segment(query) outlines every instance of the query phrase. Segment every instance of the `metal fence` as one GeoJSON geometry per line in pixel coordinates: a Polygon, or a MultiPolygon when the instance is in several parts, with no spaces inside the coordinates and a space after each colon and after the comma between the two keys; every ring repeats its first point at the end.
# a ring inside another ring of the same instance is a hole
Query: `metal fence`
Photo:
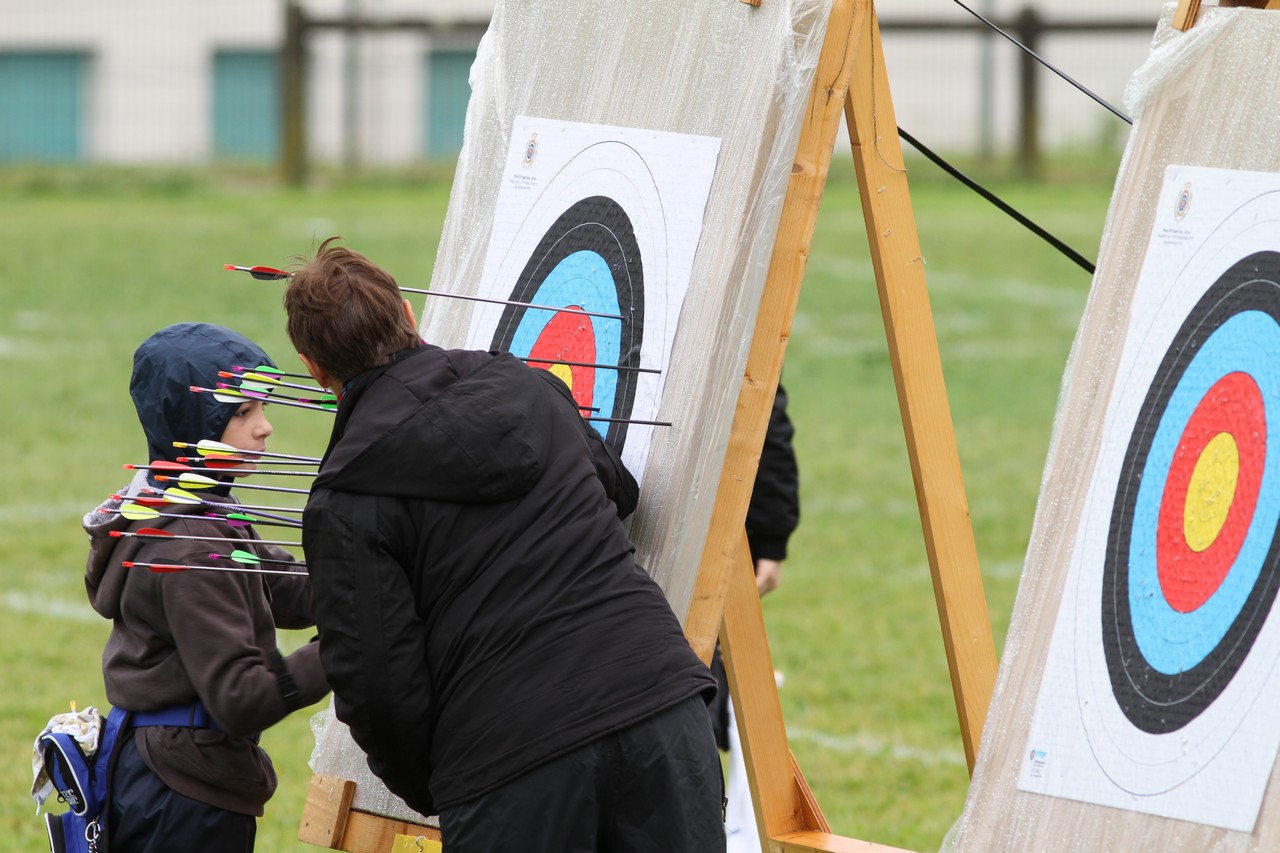
{"type": "MultiPolygon", "coordinates": [[[[989,20],[1022,46],[1023,51],[976,18],[918,18],[880,21],[887,54],[916,40],[918,49],[926,36],[951,41],[963,40],[978,46],[975,61],[953,65],[952,72],[971,75],[972,126],[976,131],[976,144],[958,145],[956,136],[943,133],[942,147],[974,148],[987,156],[999,148],[1012,149],[1021,171],[1030,175],[1038,172],[1045,148],[1080,142],[1080,136],[1060,133],[1047,139],[1045,118],[1051,103],[1075,114],[1095,111],[1099,121],[1089,126],[1123,125],[1123,121],[1036,60],[1031,54],[1044,58],[1083,87],[1122,111],[1119,104],[1125,83],[1146,54],[1155,23],[1152,19],[1099,17],[1089,18],[1051,18],[1028,6],[1014,16],[989,20]],[[1001,95],[1009,99],[1004,111],[1012,117],[1010,132],[1001,146],[994,126],[1001,95]],[[1006,80],[1000,78],[994,52],[1003,49],[1006,80]],[[1108,45],[1100,52],[1102,61],[1089,56],[1089,46],[1108,45]],[[1081,68],[1071,67],[1071,59],[1090,58],[1081,68]],[[1061,62],[1053,59],[1054,48],[1065,56],[1061,62]],[[1073,43],[1075,51],[1063,49],[1073,43]]],[[[911,96],[911,81],[917,72],[900,66],[890,69],[900,125],[926,118],[931,106],[911,96]]],[[[1098,136],[1120,140],[1123,131],[1098,136]]]]}

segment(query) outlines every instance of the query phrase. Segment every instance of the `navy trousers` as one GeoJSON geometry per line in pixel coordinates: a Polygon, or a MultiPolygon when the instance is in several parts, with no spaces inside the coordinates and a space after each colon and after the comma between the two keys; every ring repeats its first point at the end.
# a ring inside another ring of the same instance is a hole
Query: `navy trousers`
{"type": "Polygon", "coordinates": [[[134,739],[134,731],[129,730],[116,745],[118,752],[110,786],[106,828],[109,853],[205,853],[249,853],[253,852],[256,833],[256,817],[214,807],[185,796],[170,789],[153,773],[139,755],[134,739]]]}
{"type": "Polygon", "coordinates": [[[496,790],[440,811],[443,844],[448,853],[490,853],[498,850],[537,853],[712,853],[725,850],[723,774],[706,706],[701,696],[693,696],[647,719],[593,741],[537,767],[496,790]]]}

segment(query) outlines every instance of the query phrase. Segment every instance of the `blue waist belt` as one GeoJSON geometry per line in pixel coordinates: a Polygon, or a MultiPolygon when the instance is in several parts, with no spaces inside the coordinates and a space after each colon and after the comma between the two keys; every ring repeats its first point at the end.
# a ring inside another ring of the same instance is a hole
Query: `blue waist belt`
{"type": "Polygon", "coordinates": [[[131,725],[135,727],[158,726],[170,726],[212,729],[218,731],[223,731],[199,700],[192,703],[148,712],[132,712],[131,725]]]}

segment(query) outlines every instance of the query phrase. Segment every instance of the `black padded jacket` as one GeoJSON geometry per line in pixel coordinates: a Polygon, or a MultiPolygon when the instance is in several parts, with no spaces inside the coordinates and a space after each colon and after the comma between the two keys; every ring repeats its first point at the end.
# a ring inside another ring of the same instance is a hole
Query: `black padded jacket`
{"type": "Polygon", "coordinates": [[[313,584],[322,663],[334,689],[336,712],[389,790],[423,815],[478,796],[598,736],[626,727],[694,694],[714,692],[714,680],[690,648],[660,588],[636,563],[621,520],[634,508],[636,482],[582,419],[564,383],[509,356],[423,345],[400,353],[391,365],[363,373],[343,390],[332,439],[304,514],[304,544],[313,584]]]}

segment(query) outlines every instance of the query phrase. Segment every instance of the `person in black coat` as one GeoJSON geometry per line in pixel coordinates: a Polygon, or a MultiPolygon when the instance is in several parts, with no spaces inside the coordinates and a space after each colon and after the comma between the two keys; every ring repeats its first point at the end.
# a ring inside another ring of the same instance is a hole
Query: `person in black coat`
{"type": "MultiPolygon", "coordinates": [[[[776,589],[780,581],[782,563],[786,558],[789,539],[799,525],[800,513],[798,464],[793,444],[794,427],[787,412],[788,398],[784,387],[779,383],[772,406],[747,513],[745,526],[758,592],[762,596],[776,589]]],[[[728,726],[733,725],[730,712],[728,677],[718,643],[710,666],[719,686],[716,696],[709,706],[718,747],[723,751],[729,750],[728,726]]]]}
{"type": "Polygon", "coordinates": [[[420,341],[412,310],[390,275],[361,255],[329,242],[292,275],[284,296],[288,334],[312,376],[339,396],[335,427],[304,513],[303,541],[313,585],[321,661],[335,693],[335,711],[388,788],[421,814],[439,814],[443,839],[451,853],[484,849],[723,851],[722,776],[706,707],[715,681],[689,645],[660,588],[636,562],[621,521],[635,506],[637,484],[614,453],[584,421],[566,386],[548,371],[532,369],[509,354],[443,349],[420,341]]]}

